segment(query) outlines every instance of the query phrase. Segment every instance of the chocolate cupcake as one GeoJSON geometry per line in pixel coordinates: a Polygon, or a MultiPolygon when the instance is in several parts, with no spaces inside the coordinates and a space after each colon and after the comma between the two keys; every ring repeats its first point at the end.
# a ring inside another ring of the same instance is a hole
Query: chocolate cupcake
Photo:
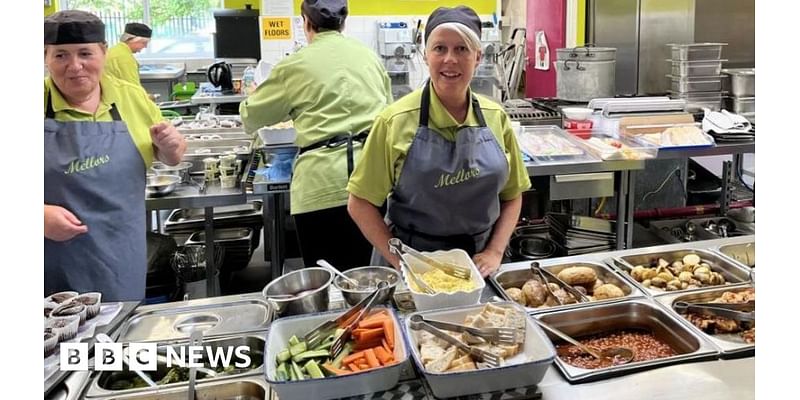
{"type": "Polygon", "coordinates": [[[49,296],[44,300],[54,302],[60,304],[65,302],[71,299],[80,293],[73,291],[64,291],[62,292],[58,292],[49,296]]]}
{"type": "Polygon", "coordinates": [[[80,317],[77,315],[73,315],[69,316],[52,316],[45,325],[46,328],[59,335],[59,340],[61,342],[70,340],[76,337],[80,322],[80,317]]]}
{"type": "Polygon", "coordinates": [[[51,317],[63,317],[76,315],[80,317],[80,325],[83,325],[85,323],[87,316],[87,307],[83,304],[79,302],[68,302],[60,305],[55,309],[51,312],[51,317]]]}
{"type": "Polygon", "coordinates": [[[100,311],[102,294],[99,292],[88,292],[90,293],[85,293],[71,299],[71,302],[78,302],[84,304],[87,308],[87,319],[91,319],[98,315],[100,311]]]}
{"type": "Polygon", "coordinates": [[[58,335],[53,332],[44,331],[44,354],[45,358],[51,355],[55,352],[59,339],[58,335]]]}

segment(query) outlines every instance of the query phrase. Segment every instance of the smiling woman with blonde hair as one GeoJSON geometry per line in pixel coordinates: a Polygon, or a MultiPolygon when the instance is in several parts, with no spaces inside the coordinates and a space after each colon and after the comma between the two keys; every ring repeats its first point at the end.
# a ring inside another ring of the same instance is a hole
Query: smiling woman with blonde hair
{"type": "Polygon", "coordinates": [[[481,57],[480,44],[481,21],[471,8],[461,6],[453,8],[440,7],[429,16],[425,30],[425,58],[431,78],[424,86],[392,104],[379,114],[368,137],[360,163],[356,167],[347,187],[350,194],[348,208],[351,216],[375,248],[373,261],[399,266],[399,258],[389,252],[387,240],[395,236],[418,250],[429,251],[459,248],[469,252],[484,277],[500,267],[504,251],[520,213],[522,192],[530,188],[530,180],[524,167],[509,118],[500,105],[470,91],[469,86],[481,57]],[[388,200],[386,220],[381,216],[378,208],[388,200]]]}
{"type": "Polygon", "coordinates": [[[145,232],[145,172],[155,157],[171,166],[180,162],[187,147],[184,138],[171,124],[164,122],[159,110],[140,87],[104,74],[106,48],[104,22],[90,13],[67,9],[47,17],[44,22],[45,62],[50,75],[44,82],[44,176],[45,296],[59,291],[102,292],[104,301],[143,300],[145,295],[146,257],[145,232]]]}

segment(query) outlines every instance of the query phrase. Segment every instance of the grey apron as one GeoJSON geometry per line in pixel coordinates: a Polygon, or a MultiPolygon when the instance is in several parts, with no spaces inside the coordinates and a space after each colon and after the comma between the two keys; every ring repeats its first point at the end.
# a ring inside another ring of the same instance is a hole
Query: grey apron
{"type": "MultiPolygon", "coordinates": [[[[484,249],[500,212],[499,194],[507,181],[509,174],[508,160],[490,128],[487,127],[477,99],[473,95],[471,102],[480,127],[464,127],[457,132],[456,142],[449,141],[429,128],[430,85],[426,84],[422,94],[419,126],[405,160],[401,174],[388,200],[386,219],[393,236],[399,238],[408,245],[422,251],[448,250],[455,248],[463,249],[472,256],[484,249]]],[[[372,261],[387,266],[386,261],[378,257],[379,253],[374,250],[372,261]]]]}
{"type": "Polygon", "coordinates": [[[88,232],[62,242],[45,239],[45,295],[65,290],[102,292],[104,301],[144,300],[146,271],[145,214],[145,167],[144,162],[114,104],[110,110],[113,122],[57,122],[49,97],[44,126],[44,204],[61,206],[71,212],[88,228],[88,232]]]}

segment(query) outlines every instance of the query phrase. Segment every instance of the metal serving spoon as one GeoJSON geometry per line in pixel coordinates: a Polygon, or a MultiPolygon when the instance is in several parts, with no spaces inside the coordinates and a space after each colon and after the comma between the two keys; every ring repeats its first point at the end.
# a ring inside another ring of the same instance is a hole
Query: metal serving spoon
{"type": "Polygon", "coordinates": [[[614,364],[625,364],[631,361],[634,357],[634,353],[631,349],[624,347],[611,347],[597,350],[582,344],[578,341],[572,338],[561,331],[539,320],[534,319],[539,325],[568,342],[574,345],[584,352],[598,359],[611,359],[615,361],[614,364]]]}

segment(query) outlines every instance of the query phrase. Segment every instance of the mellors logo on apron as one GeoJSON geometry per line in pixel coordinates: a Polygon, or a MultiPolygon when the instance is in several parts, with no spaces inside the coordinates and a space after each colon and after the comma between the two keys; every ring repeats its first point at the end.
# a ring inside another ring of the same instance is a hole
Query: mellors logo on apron
{"type": "Polygon", "coordinates": [[[62,242],[45,239],[45,294],[66,290],[102,292],[104,300],[114,301],[127,300],[142,300],[145,294],[146,260],[144,191],[145,185],[144,162],[114,104],[110,110],[113,122],[68,122],[56,121],[50,98],[48,98],[44,127],[44,204],[63,207],[72,213],[87,226],[88,232],[62,242]]]}
{"type": "Polygon", "coordinates": [[[449,141],[429,128],[430,85],[426,84],[422,94],[419,126],[407,155],[400,177],[388,200],[387,216],[394,235],[410,246],[423,251],[445,250],[459,247],[472,255],[483,250],[491,234],[491,230],[500,213],[499,193],[506,184],[509,174],[509,166],[504,153],[491,130],[487,127],[477,99],[472,97],[472,107],[479,122],[479,127],[465,127],[458,131],[455,142],[449,141]]]}

